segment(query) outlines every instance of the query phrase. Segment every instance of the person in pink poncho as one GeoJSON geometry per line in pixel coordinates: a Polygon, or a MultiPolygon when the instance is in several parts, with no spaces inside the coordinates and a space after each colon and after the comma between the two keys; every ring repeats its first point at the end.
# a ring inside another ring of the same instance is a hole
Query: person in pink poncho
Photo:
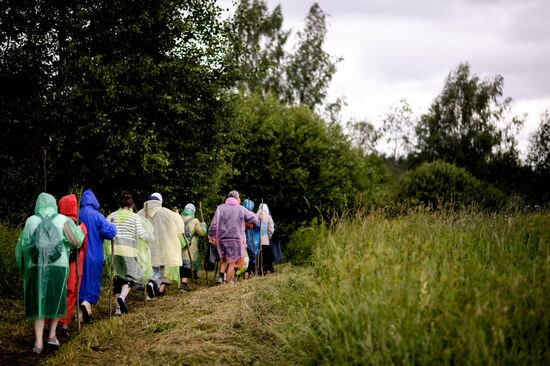
{"type": "Polygon", "coordinates": [[[238,259],[246,256],[244,241],[245,243],[245,224],[258,224],[259,220],[258,216],[240,205],[239,193],[233,190],[229,192],[224,204],[218,206],[214,215],[208,231],[209,242],[217,247],[220,259],[220,277],[217,283],[232,283],[235,270],[235,264],[238,259]]]}

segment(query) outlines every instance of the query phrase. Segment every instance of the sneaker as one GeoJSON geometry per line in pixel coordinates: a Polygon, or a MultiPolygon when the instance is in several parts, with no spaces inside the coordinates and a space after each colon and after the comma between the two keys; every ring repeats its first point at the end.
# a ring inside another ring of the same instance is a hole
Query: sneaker
{"type": "Polygon", "coordinates": [[[151,281],[147,283],[146,290],[147,295],[148,299],[152,299],[156,296],[155,295],[154,283],[151,281]]]}
{"type": "Polygon", "coordinates": [[[83,301],[80,305],[81,312],[83,321],[86,323],[90,323],[91,317],[91,306],[88,301],[83,301]]]}
{"type": "Polygon", "coordinates": [[[189,292],[188,283],[181,282],[180,285],[180,291],[183,293],[187,293],[189,292]]]}
{"type": "Polygon", "coordinates": [[[217,281],[218,284],[223,284],[225,281],[225,274],[223,273],[221,273],[217,281]]]}
{"type": "Polygon", "coordinates": [[[59,347],[60,345],[59,341],[58,341],[57,337],[52,337],[54,338],[48,338],[47,343],[47,344],[52,346],[59,347]]]}
{"type": "Polygon", "coordinates": [[[35,345],[32,350],[34,352],[32,353],[38,354],[38,355],[42,353],[43,349],[44,348],[40,348],[35,345]]]}
{"type": "Polygon", "coordinates": [[[117,300],[118,303],[120,308],[121,313],[125,313],[124,314],[128,313],[128,308],[126,302],[120,297],[118,297],[117,300]]]}

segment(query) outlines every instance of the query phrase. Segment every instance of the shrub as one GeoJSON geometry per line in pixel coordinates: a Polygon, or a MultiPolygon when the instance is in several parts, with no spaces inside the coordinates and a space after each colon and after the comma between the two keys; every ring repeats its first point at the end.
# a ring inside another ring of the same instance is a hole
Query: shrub
{"type": "Polygon", "coordinates": [[[407,171],[400,183],[398,197],[401,200],[407,200],[437,207],[444,205],[451,205],[460,208],[474,204],[480,204],[484,207],[495,208],[501,205],[505,200],[505,195],[500,190],[485,182],[480,181],[474,177],[466,170],[449,163],[441,161],[433,161],[435,162],[425,163],[419,167],[411,171],[407,171]]]}

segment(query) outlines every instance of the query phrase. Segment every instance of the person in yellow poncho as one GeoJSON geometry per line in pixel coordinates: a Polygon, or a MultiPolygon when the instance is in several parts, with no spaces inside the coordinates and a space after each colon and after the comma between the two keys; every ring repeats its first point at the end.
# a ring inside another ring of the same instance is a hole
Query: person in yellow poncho
{"type": "Polygon", "coordinates": [[[45,319],[51,319],[47,344],[58,347],[59,342],[56,336],[56,330],[59,318],[66,315],[66,283],[68,275],[70,247],[80,247],[84,238],[84,234],[74,221],[63,215],[59,214],[55,198],[47,193],[41,193],[38,197],[35,207],[35,214],[27,219],[24,227],[18,239],[15,250],[16,261],[19,268],[24,274],[25,317],[29,320],[34,320],[35,344],[33,349],[34,353],[41,353],[43,349],[43,335],[45,319]]]}
{"type": "Polygon", "coordinates": [[[154,230],[154,238],[151,242],[151,262],[153,269],[153,280],[156,285],[156,295],[161,296],[165,294],[166,288],[173,281],[179,280],[179,268],[182,264],[182,253],[179,235],[184,235],[185,231],[183,219],[179,214],[169,209],[162,206],[162,197],[160,193],[153,193],[144,204],[144,208],[137,213],[146,218],[152,223],[154,230]]]}

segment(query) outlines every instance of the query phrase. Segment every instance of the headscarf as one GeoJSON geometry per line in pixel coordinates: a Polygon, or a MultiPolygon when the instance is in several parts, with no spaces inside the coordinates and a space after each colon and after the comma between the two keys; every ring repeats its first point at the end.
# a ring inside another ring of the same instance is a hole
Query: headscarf
{"type": "Polygon", "coordinates": [[[180,214],[183,216],[192,216],[194,217],[196,211],[196,207],[191,203],[188,203],[184,208],[183,212],[180,214]]]}

